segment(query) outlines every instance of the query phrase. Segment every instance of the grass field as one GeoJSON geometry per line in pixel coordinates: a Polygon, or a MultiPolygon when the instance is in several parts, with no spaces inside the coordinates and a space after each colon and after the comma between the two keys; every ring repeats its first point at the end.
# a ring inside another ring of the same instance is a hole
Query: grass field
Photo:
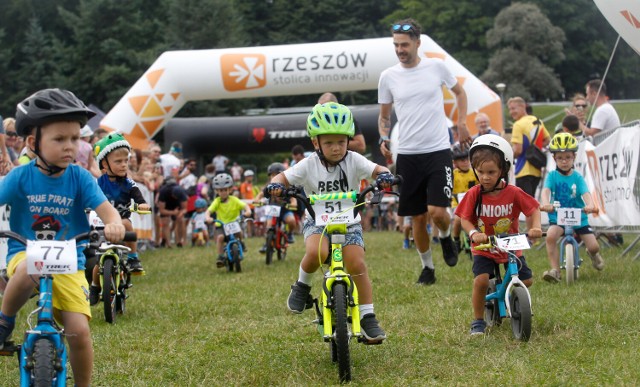
{"type": "MultiPolygon", "coordinates": [[[[530,250],[528,260],[537,281],[531,289],[534,313],[532,339],[527,343],[516,342],[512,337],[509,320],[483,337],[471,337],[468,332],[471,319],[470,295],[472,282],[471,263],[465,259],[452,269],[443,264],[440,246],[434,246],[437,284],[427,287],[414,285],[420,270],[416,250],[401,250],[401,234],[386,232],[365,234],[370,275],[373,281],[376,312],[389,338],[382,346],[366,346],[352,342],[353,384],[389,386],[514,384],[519,385],[631,385],[640,380],[640,331],[637,324],[640,319],[640,262],[620,256],[622,249],[612,248],[602,251],[608,265],[602,273],[595,272],[588,262],[582,267],[579,281],[569,288],[564,282],[553,286],[539,279],[547,266],[545,250],[530,250]]],[[[240,274],[215,269],[213,248],[192,248],[156,250],[142,255],[148,275],[136,278],[127,305],[127,312],[113,326],[105,323],[100,305],[93,308],[94,317],[91,323],[95,353],[94,386],[327,385],[337,384],[337,369],[331,362],[328,344],[322,342],[314,324],[312,310],[296,316],[286,312],[285,303],[291,283],[296,279],[302,244],[300,236],[285,260],[266,267],[263,256],[256,253],[263,239],[248,239],[249,252],[240,274]]],[[[16,385],[18,372],[16,358],[0,358],[0,386],[16,385]]],[[[15,337],[19,342],[27,311],[33,308],[32,301],[21,311],[15,337]]],[[[321,277],[318,273],[313,291],[317,295],[321,277]]],[[[633,239],[628,235],[625,240],[627,244],[633,239]]]]}

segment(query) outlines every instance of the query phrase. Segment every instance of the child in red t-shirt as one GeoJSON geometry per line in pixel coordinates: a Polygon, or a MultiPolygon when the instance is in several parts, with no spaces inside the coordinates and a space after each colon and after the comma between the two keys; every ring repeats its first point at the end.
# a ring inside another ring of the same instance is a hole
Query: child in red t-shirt
{"type": "MultiPolygon", "coordinates": [[[[454,213],[461,218],[463,228],[468,235],[472,244],[474,283],[472,294],[472,302],[474,317],[471,327],[471,335],[483,334],[486,327],[484,319],[484,305],[490,278],[495,276],[495,263],[507,263],[507,254],[493,250],[475,250],[474,245],[488,242],[488,236],[505,233],[518,233],[518,223],[520,212],[525,214],[529,238],[538,238],[542,236],[539,203],[519,188],[508,184],[508,174],[513,162],[513,151],[510,144],[500,136],[487,134],[476,138],[471,146],[469,155],[473,169],[480,184],[476,185],[467,192],[454,213]]],[[[515,251],[520,260],[519,277],[528,288],[533,282],[532,273],[520,251],[515,251]]]]}

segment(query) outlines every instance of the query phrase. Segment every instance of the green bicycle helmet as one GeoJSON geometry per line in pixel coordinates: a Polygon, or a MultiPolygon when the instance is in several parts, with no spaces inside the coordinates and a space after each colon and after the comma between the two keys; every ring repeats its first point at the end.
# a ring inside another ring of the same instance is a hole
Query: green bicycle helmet
{"type": "Polygon", "coordinates": [[[111,133],[104,137],[95,144],[93,148],[95,158],[99,166],[103,159],[105,159],[108,154],[116,149],[121,148],[127,148],[131,153],[131,146],[121,133],[111,133]]]}
{"type": "Polygon", "coordinates": [[[314,138],[319,135],[328,134],[339,134],[346,135],[350,138],[354,136],[355,131],[352,113],[346,106],[332,102],[322,104],[316,104],[310,113],[307,120],[307,132],[310,138],[314,138]]]}
{"type": "Polygon", "coordinates": [[[572,134],[563,132],[561,133],[555,134],[551,141],[549,148],[551,153],[566,152],[577,152],[578,148],[578,142],[572,134]]]}

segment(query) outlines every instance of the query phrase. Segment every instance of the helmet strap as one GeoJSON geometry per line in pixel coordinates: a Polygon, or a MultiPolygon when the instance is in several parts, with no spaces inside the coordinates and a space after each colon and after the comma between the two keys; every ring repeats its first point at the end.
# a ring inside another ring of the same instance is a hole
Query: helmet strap
{"type": "Polygon", "coordinates": [[[113,178],[117,181],[122,181],[126,179],[126,175],[124,176],[120,176],[113,174],[113,172],[108,161],[107,156],[106,154],[105,156],[103,159],[103,160],[106,164],[107,168],[106,169],[107,173],[106,173],[109,178],[113,178]]]}
{"type": "Polygon", "coordinates": [[[49,164],[40,154],[39,143],[41,139],[41,127],[38,126],[36,129],[35,140],[35,145],[32,151],[37,157],[36,164],[35,162],[36,167],[41,169],[46,172],[48,176],[51,176],[59,173],[67,169],[58,166],[49,164]],[[38,161],[40,161],[45,165],[43,166],[38,164],[38,161]]]}
{"type": "MultiPolygon", "coordinates": [[[[326,158],[323,153],[321,145],[319,141],[320,134],[316,138],[318,147],[316,151],[320,160],[323,164],[329,173],[329,167],[332,166],[338,166],[346,157],[349,151],[347,150],[345,154],[338,162],[334,163],[333,163],[326,159],[326,158]]],[[[347,147],[348,149],[348,144],[350,140],[350,136],[347,136],[347,147]]]]}
{"type": "Polygon", "coordinates": [[[574,168],[573,166],[567,170],[566,171],[561,169],[557,166],[556,165],[556,170],[560,173],[565,176],[568,176],[574,168]]]}

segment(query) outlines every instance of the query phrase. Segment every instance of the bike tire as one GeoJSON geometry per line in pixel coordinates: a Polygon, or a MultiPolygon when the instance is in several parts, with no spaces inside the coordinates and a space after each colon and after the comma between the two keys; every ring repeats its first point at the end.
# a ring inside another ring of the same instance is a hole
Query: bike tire
{"type": "Polygon", "coordinates": [[[104,259],[103,266],[103,274],[102,296],[104,307],[104,315],[107,322],[112,324],[115,323],[116,315],[116,306],[117,294],[116,279],[117,271],[115,267],[113,259],[104,259]]]}
{"type": "Polygon", "coordinates": [[[564,246],[564,254],[565,274],[567,286],[573,284],[576,278],[575,273],[576,275],[575,259],[574,248],[572,244],[566,243],[564,246]]]}
{"type": "Polygon", "coordinates": [[[266,240],[266,264],[268,265],[272,263],[274,251],[275,249],[275,231],[270,229],[267,233],[266,240]]]}
{"type": "Polygon", "coordinates": [[[346,283],[334,283],[333,290],[335,320],[334,335],[333,340],[335,343],[336,356],[338,365],[340,383],[351,381],[351,371],[350,360],[349,341],[350,337],[349,333],[348,316],[347,312],[348,308],[346,283]]]}
{"type": "MultiPolygon", "coordinates": [[[[484,317],[488,327],[496,326],[500,326],[502,322],[500,315],[498,303],[498,299],[494,299],[489,301],[485,301],[485,306],[484,317]]],[[[492,278],[489,282],[489,286],[487,290],[487,295],[496,292],[496,280],[492,278]]]]}
{"type": "Polygon", "coordinates": [[[48,386],[46,387],[52,386],[56,376],[55,363],[55,353],[56,353],[53,342],[45,338],[40,338],[35,341],[32,357],[33,363],[32,373],[33,379],[33,386],[48,386]]]}
{"type": "Polygon", "coordinates": [[[280,233],[279,242],[279,247],[277,251],[277,257],[279,261],[285,260],[286,258],[288,246],[288,239],[286,234],[284,233],[280,233]]]}
{"type": "Polygon", "coordinates": [[[531,306],[526,289],[519,287],[515,287],[511,295],[511,324],[513,333],[516,339],[525,342],[529,340],[531,333],[532,317],[531,306]]]}
{"type": "Polygon", "coordinates": [[[126,308],[127,289],[130,279],[130,275],[125,268],[121,267],[120,270],[120,280],[119,291],[116,300],[116,311],[121,314],[125,314],[126,308]]]}
{"type": "Polygon", "coordinates": [[[231,247],[232,262],[230,265],[231,271],[232,271],[234,267],[236,272],[241,272],[241,264],[240,253],[239,248],[237,243],[234,243],[231,247]]]}

